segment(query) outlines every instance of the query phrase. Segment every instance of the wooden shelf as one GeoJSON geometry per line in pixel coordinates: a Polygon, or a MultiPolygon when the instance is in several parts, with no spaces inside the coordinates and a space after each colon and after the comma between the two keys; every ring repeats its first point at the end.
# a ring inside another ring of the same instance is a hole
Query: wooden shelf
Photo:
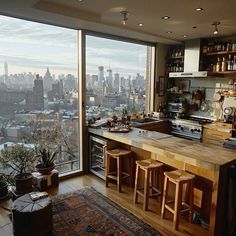
{"type": "Polygon", "coordinates": [[[203,53],[203,56],[210,56],[223,55],[236,54],[236,51],[220,51],[218,52],[213,52],[207,53],[203,53]]]}
{"type": "Polygon", "coordinates": [[[168,94],[173,95],[179,95],[190,94],[190,92],[186,91],[180,92],[182,93],[178,92],[173,92],[167,91],[168,94]]]}
{"type": "Polygon", "coordinates": [[[222,93],[219,95],[223,96],[236,97],[236,94],[222,93]]]}
{"type": "Polygon", "coordinates": [[[183,56],[179,56],[175,57],[169,57],[167,58],[173,60],[178,59],[183,59],[185,57],[183,56]]]}
{"type": "Polygon", "coordinates": [[[211,76],[224,77],[226,75],[236,75],[236,71],[227,71],[221,72],[223,71],[218,72],[214,72],[210,71],[209,70],[208,75],[211,76]]]}

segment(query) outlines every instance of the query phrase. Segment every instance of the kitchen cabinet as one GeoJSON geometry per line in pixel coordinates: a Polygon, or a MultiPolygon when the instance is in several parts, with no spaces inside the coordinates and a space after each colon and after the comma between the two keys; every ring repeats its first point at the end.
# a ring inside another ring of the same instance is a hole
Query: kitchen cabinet
{"type": "Polygon", "coordinates": [[[217,123],[204,125],[203,128],[203,134],[202,139],[203,143],[207,144],[211,144],[223,146],[224,140],[232,136],[231,135],[232,126],[233,125],[224,123],[218,122],[217,123]]]}
{"type": "Polygon", "coordinates": [[[200,70],[206,70],[208,71],[208,75],[220,77],[220,76],[235,75],[236,73],[236,43],[233,41],[226,41],[223,39],[219,41],[220,40],[214,39],[218,41],[212,41],[213,39],[206,39],[208,40],[203,40],[201,50],[201,64],[200,62],[201,67],[200,70]]]}
{"type": "Polygon", "coordinates": [[[163,133],[170,134],[171,132],[171,122],[167,120],[166,121],[162,121],[151,123],[147,124],[149,123],[144,124],[140,126],[139,127],[139,128],[150,131],[155,131],[163,133]]]}
{"type": "Polygon", "coordinates": [[[182,45],[174,45],[169,48],[168,54],[166,62],[166,73],[168,76],[169,72],[183,72],[184,68],[184,46],[182,45]]]}

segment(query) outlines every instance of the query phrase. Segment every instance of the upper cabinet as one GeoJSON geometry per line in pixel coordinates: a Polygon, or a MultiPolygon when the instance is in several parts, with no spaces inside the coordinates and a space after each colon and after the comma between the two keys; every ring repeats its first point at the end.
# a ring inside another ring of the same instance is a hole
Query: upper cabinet
{"type": "Polygon", "coordinates": [[[169,74],[169,72],[183,72],[184,68],[184,45],[174,45],[169,48],[166,63],[166,74],[169,74]]]}
{"type": "Polygon", "coordinates": [[[218,75],[216,76],[223,75],[221,76],[232,74],[236,74],[236,41],[232,40],[227,40],[207,39],[209,40],[204,40],[202,41],[201,52],[201,70],[205,70],[210,72],[213,75],[218,75]]]}

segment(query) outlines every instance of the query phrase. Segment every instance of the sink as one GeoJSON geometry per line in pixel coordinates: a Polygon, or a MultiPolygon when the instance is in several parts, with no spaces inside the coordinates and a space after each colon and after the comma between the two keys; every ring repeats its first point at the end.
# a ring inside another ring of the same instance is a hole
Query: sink
{"type": "Polygon", "coordinates": [[[146,123],[155,122],[159,120],[152,118],[146,117],[142,119],[133,120],[133,122],[138,123],[146,123]]]}

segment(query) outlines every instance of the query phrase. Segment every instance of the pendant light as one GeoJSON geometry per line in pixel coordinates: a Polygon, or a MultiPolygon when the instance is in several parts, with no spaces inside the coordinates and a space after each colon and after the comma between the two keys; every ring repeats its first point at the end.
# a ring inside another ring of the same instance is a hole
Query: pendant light
{"type": "Polygon", "coordinates": [[[214,27],[214,29],[213,34],[216,35],[219,33],[218,28],[217,26],[220,25],[220,22],[215,22],[212,24],[214,27]]]}
{"type": "Polygon", "coordinates": [[[121,11],[120,14],[122,15],[123,19],[122,20],[122,24],[125,26],[127,22],[129,13],[128,11],[121,11]]]}

